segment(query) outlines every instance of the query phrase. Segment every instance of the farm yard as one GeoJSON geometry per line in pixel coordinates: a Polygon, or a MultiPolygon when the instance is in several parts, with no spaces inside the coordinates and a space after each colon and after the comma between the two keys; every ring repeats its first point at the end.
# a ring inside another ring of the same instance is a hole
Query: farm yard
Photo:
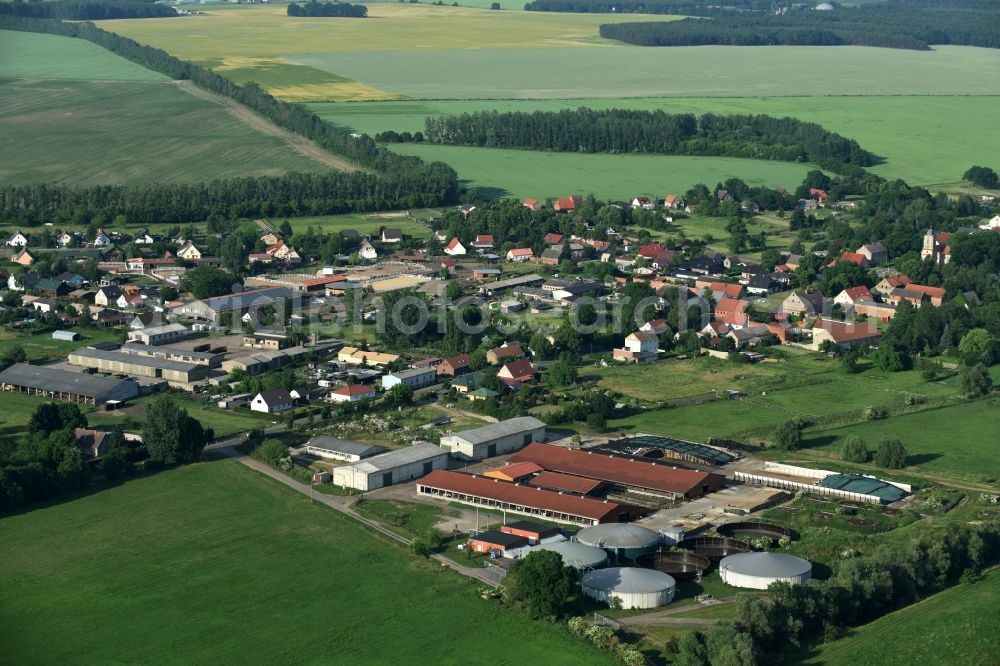
{"type": "Polygon", "coordinates": [[[6,157],[0,167],[0,185],[51,182],[77,185],[138,184],[149,182],[199,182],[223,177],[277,175],[292,171],[322,171],[331,169],[335,158],[306,141],[293,137],[253,115],[248,122],[226,102],[183,83],[174,82],[81,40],[35,33],[4,32],[0,40],[0,139],[6,157]]]}
{"type": "Polygon", "coordinates": [[[479,650],[500,651],[516,641],[518,655],[547,663],[603,664],[611,661],[555,625],[539,624],[479,598],[472,584],[383,541],[363,527],[229,460],[188,466],[129,481],[98,493],[0,520],[0,538],[7,552],[0,567],[5,584],[0,592],[0,618],[7,636],[0,662],[24,664],[142,661],[154,654],[168,661],[335,661],[343,663],[389,663],[405,653],[414,662],[460,663],[479,650]],[[362,609],[379,608],[377,623],[362,609]],[[455,631],[458,626],[475,627],[475,631],[455,631]]]}

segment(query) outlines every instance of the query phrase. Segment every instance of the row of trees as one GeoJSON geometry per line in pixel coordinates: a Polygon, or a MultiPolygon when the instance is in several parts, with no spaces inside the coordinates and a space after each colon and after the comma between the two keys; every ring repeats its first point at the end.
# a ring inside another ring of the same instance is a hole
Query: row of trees
{"type": "Polygon", "coordinates": [[[575,110],[500,113],[495,111],[486,111],[426,119],[424,135],[427,141],[440,144],[576,152],[642,153],[720,156],[789,161],[812,162],[833,170],[842,170],[844,166],[865,167],[874,163],[874,157],[852,140],[828,131],[819,125],[790,118],[777,118],[764,115],[668,114],[664,112],[617,109],[599,110],[580,108],[575,110]]]}
{"type": "Polygon", "coordinates": [[[737,594],[735,618],[732,623],[717,626],[706,632],[692,631],[675,644],[677,653],[674,663],[680,666],[708,666],[712,664],[735,664],[746,666],[779,662],[783,651],[819,640],[836,639],[848,628],[866,623],[966,578],[973,577],[997,561],[1000,550],[1000,524],[992,520],[977,525],[953,524],[941,531],[923,533],[908,542],[896,545],[881,545],[867,555],[851,557],[840,561],[830,579],[810,581],[809,585],[771,584],[766,599],[749,593],[737,594]]]}
{"type": "MultiPolygon", "coordinates": [[[[781,14],[770,12],[752,13],[722,9],[710,12],[711,20],[691,18],[678,21],[606,24],[600,26],[600,36],[642,46],[682,46],[715,45],[755,46],[772,45],[812,45],[821,46],[854,45],[923,50],[937,44],[956,44],[1000,49],[1000,35],[995,28],[995,9],[982,0],[912,2],[900,0],[856,6],[841,6],[834,12],[789,9],[781,14]]],[[[589,0],[573,0],[570,4],[587,4],[589,0]]],[[[532,5],[547,4],[550,0],[536,0],[532,5]]]]}
{"type": "Polygon", "coordinates": [[[26,2],[17,1],[0,3],[0,15],[8,15],[20,17],[44,19],[63,19],[75,21],[173,17],[178,16],[177,12],[168,5],[149,2],[138,2],[123,0],[57,0],[45,2],[26,2]]]}
{"type": "Polygon", "coordinates": [[[287,8],[287,15],[294,17],[367,17],[368,8],[360,3],[356,5],[342,2],[319,2],[315,0],[311,0],[300,5],[296,3],[290,3],[287,8]]]}
{"type": "Polygon", "coordinates": [[[52,498],[63,493],[84,488],[96,472],[112,480],[134,471],[136,463],[144,460],[153,465],[169,465],[198,459],[206,443],[215,438],[212,429],[204,427],[168,396],[162,395],[147,404],[141,442],[127,440],[120,427],[115,427],[104,442],[107,452],[97,459],[86,459],[77,443],[75,428],[87,428],[87,420],[78,405],[70,403],[42,403],[36,409],[20,439],[4,439],[0,445],[0,512],[52,498]]]}
{"type": "MultiPolygon", "coordinates": [[[[528,11],[584,13],[635,13],[661,15],[665,14],[706,15],[718,9],[718,5],[711,3],[701,3],[690,0],[533,0],[525,4],[524,9],[528,11]]],[[[752,10],[772,10],[774,3],[770,0],[727,0],[726,7],[745,11],[752,10]]]]}
{"type": "Polygon", "coordinates": [[[307,215],[440,205],[456,201],[459,188],[456,172],[444,163],[427,164],[415,157],[401,156],[378,146],[373,139],[332,126],[304,106],[277,100],[255,83],[237,84],[208,69],[87,23],[75,23],[0,15],[0,29],[38,32],[85,39],[129,60],[177,80],[188,80],[206,90],[232,99],[277,125],[312,140],[323,148],[371,171],[333,172],[326,174],[293,174],[268,178],[243,178],[187,185],[148,184],[136,187],[101,186],[81,188],[47,185],[0,188],[0,216],[21,224],[64,223],[86,224],[97,214],[109,220],[121,215],[133,223],[178,223],[202,220],[214,214],[228,218],[307,215]]]}

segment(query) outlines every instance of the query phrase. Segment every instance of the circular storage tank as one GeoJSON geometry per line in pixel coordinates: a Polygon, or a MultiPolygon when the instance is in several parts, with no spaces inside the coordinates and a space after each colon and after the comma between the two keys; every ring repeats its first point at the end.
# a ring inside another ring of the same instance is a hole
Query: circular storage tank
{"type": "Polygon", "coordinates": [[[692,537],[684,540],[677,544],[679,548],[691,550],[700,555],[707,557],[713,561],[718,561],[727,556],[734,554],[751,552],[752,548],[746,543],[739,540],[720,537],[692,537]]]}
{"type": "Polygon", "coordinates": [[[708,570],[711,565],[711,560],[705,556],[685,551],[651,552],[637,557],[636,563],[640,566],[664,572],[677,580],[693,580],[699,574],[708,570]]]}
{"type": "Polygon", "coordinates": [[[616,567],[597,570],[584,574],[582,578],[582,591],[587,596],[612,605],[614,599],[620,600],[622,609],[642,609],[659,607],[670,603],[674,598],[676,587],[675,579],[664,573],[655,570],[632,567],[616,567]]]}
{"type": "Polygon", "coordinates": [[[575,542],[566,541],[543,545],[532,548],[530,552],[541,551],[551,551],[559,553],[562,557],[564,564],[580,570],[595,569],[605,565],[609,559],[607,554],[603,549],[575,542]]]}
{"type": "Polygon", "coordinates": [[[789,554],[766,552],[752,552],[732,555],[724,558],[719,565],[719,572],[723,581],[736,587],[765,590],[773,582],[787,582],[793,584],[804,584],[810,579],[812,566],[809,561],[789,554]]]}
{"type": "Polygon", "coordinates": [[[659,545],[661,537],[658,533],[638,525],[622,523],[609,523],[588,527],[579,531],[577,535],[577,541],[586,545],[601,548],[609,552],[613,560],[633,560],[640,555],[652,551],[659,545]]]}
{"type": "Polygon", "coordinates": [[[782,537],[791,535],[789,530],[781,526],[770,523],[760,522],[732,522],[720,526],[715,530],[723,536],[737,539],[766,537],[776,541],[782,537]]]}

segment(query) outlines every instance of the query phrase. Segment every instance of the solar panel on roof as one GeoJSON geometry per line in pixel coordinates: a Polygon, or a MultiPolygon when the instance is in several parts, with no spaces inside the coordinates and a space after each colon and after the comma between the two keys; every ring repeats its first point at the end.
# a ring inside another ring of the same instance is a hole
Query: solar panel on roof
{"type": "Polygon", "coordinates": [[[735,456],[720,450],[697,443],[660,436],[642,435],[629,438],[610,443],[616,445],[622,445],[639,450],[645,448],[656,448],[692,457],[707,464],[719,466],[727,464],[736,460],[735,456]]]}

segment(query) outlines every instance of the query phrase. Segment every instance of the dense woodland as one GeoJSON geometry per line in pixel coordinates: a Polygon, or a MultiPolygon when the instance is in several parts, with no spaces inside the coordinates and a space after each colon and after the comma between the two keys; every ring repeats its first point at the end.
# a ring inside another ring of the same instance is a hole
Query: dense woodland
{"type": "MultiPolygon", "coordinates": [[[[813,45],[822,46],[851,45],[926,50],[932,45],[947,44],[1000,48],[1000,16],[991,0],[892,0],[884,3],[873,3],[855,7],[839,6],[833,11],[817,11],[810,9],[789,9],[781,14],[720,9],[709,13],[711,20],[691,18],[670,22],[604,24],[599,28],[602,37],[642,46],[734,45],[739,46],[782,45],[813,45]]],[[[563,6],[588,5],[590,0],[551,0],[563,6]]],[[[549,0],[536,0],[535,5],[549,0]]]]}
{"type": "MultiPolygon", "coordinates": [[[[584,13],[637,13],[648,14],[705,15],[718,10],[718,4],[695,2],[689,0],[533,0],[523,6],[526,11],[584,13]]],[[[770,0],[730,0],[725,3],[728,8],[744,11],[771,11],[776,4],[770,0]]]]}
{"type": "Polygon", "coordinates": [[[832,170],[841,171],[848,167],[864,167],[873,164],[875,158],[854,141],[828,131],[819,125],[790,118],[778,118],[762,115],[668,114],[662,111],[646,111],[615,109],[599,110],[580,108],[575,110],[500,113],[488,111],[426,119],[424,137],[432,143],[455,145],[593,153],[598,152],[722,156],[785,161],[811,162],[832,170]]]}
{"type": "Polygon", "coordinates": [[[294,17],[367,17],[368,8],[364,5],[336,2],[319,2],[312,0],[301,5],[294,3],[289,4],[287,8],[287,15],[294,17]]]}
{"type": "Polygon", "coordinates": [[[96,20],[173,17],[178,15],[176,11],[168,5],[146,2],[103,0],[99,3],[85,0],[55,0],[43,2],[26,2],[16,0],[12,2],[0,2],[0,15],[8,15],[29,18],[79,20],[96,20]]]}
{"type": "Polygon", "coordinates": [[[124,214],[130,222],[182,222],[200,220],[213,213],[231,217],[331,213],[446,204],[455,201],[458,191],[457,174],[445,163],[426,164],[420,158],[399,155],[381,147],[367,135],[355,135],[327,123],[306,107],[277,100],[253,82],[239,85],[205,68],[99,28],[91,23],[67,23],[63,21],[0,16],[0,29],[47,33],[86,39],[129,60],[177,80],[189,80],[199,87],[235,100],[279,126],[315,141],[318,145],[376,173],[291,174],[270,178],[249,178],[188,185],[151,184],[137,187],[100,186],[83,188],[45,185],[0,188],[0,217],[24,225],[73,220],[84,223],[96,216],[124,214]]]}

